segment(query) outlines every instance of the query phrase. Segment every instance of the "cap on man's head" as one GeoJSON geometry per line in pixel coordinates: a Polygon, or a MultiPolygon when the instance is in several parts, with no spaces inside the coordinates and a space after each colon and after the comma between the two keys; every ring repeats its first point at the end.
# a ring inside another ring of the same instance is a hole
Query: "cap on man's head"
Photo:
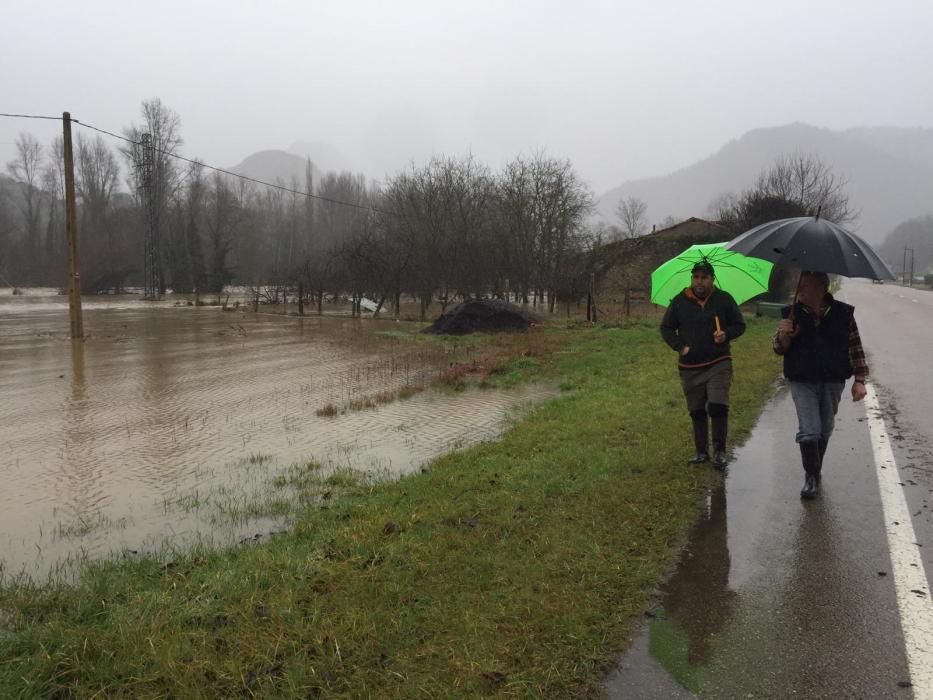
{"type": "Polygon", "coordinates": [[[828,290],[830,281],[827,273],[818,271],[801,270],[800,278],[810,278],[819,285],[828,290]]]}
{"type": "Polygon", "coordinates": [[[706,274],[712,277],[715,277],[714,267],[706,260],[701,260],[694,265],[692,269],[692,273],[698,273],[698,272],[706,274]]]}

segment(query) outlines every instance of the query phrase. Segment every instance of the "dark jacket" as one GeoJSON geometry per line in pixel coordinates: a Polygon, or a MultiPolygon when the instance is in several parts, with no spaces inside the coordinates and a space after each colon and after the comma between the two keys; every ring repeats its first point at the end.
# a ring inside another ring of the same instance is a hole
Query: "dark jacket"
{"type": "Polygon", "coordinates": [[[661,335],[667,344],[678,353],[679,366],[686,369],[700,368],[731,358],[729,342],[744,333],[746,325],[739,308],[730,294],[715,287],[706,300],[698,300],[688,287],[671,300],[660,326],[661,335]],[[726,332],[727,342],[716,344],[713,338],[718,317],[721,329],[726,332]],[[685,344],[691,348],[682,358],[679,354],[685,344]]]}
{"type": "MultiPolygon", "coordinates": [[[[849,335],[855,307],[833,299],[831,295],[827,295],[828,309],[820,321],[816,323],[816,315],[810,312],[800,303],[796,303],[795,320],[799,333],[793,339],[787,351],[783,354],[784,374],[790,381],[813,382],[843,382],[853,375],[849,352],[849,335]]],[[[791,309],[790,305],[782,308],[782,318],[788,318],[791,309]]]]}

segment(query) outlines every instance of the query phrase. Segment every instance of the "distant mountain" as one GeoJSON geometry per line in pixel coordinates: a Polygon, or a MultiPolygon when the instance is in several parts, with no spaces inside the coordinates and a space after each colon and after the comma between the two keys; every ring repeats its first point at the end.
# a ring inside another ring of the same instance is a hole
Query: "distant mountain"
{"type": "MultiPolygon", "coordinates": [[[[288,188],[297,183],[297,189],[303,190],[305,183],[305,174],[307,159],[282,150],[264,150],[249,155],[239,164],[230,168],[231,172],[268,182],[279,182],[288,188]]],[[[315,180],[321,175],[320,171],[312,162],[312,172],[315,180]]]]}
{"type": "MultiPolygon", "coordinates": [[[[0,174],[0,225],[0,233],[18,231],[22,230],[22,224],[23,220],[22,213],[29,191],[29,186],[25,183],[12,178],[6,175],[0,174]]],[[[40,190],[36,190],[39,199],[35,199],[43,215],[48,204],[48,196],[40,190]]]]}
{"type": "Polygon", "coordinates": [[[635,196],[647,202],[649,222],[654,223],[669,215],[678,219],[708,214],[711,203],[723,194],[740,192],[753,184],[760,172],[770,167],[779,157],[797,153],[816,154],[838,175],[847,178],[851,207],[861,214],[852,228],[869,242],[878,243],[902,221],[933,212],[933,129],[861,128],[837,131],[797,123],[779,127],[756,129],[727,144],[714,155],[667,176],[629,181],[599,197],[598,212],[609,221],[616,221],[615,208],[621,199],[635,196]]]}
{"type": "Polygon", "coordinates": [[[917,161],[930,167],[933,162],[933,129],[927,128],[862,127],[849,129],[840,133],[874,147],[896,157],[917,161]]]}
{"type": "Polygon", "coordinates": [[[26,184],[4,174],[0,172],[0,191],[13,202],[18,205],[20,200],[24,197],[27,190],[26,184]]]}
{"type": "Polygon", "coordinates": [[[896,273],[902,273],[905,269],[909,270],[912,261],[914,274],[919,275],[933,273],[933,215],[928,215],[903,222],[890,233],[881,245],[876,248],[878,253],[885,259],[896,273]]]}
{"type": "Polygon", "coordinates": [[[323,171],[333,171],[338,172],[351,169],[345,156],[334,147],[327,143],[319,141],[296,141],[289,147],[288,152],[303,158],[310,158],[314,164],[323,171]]]}

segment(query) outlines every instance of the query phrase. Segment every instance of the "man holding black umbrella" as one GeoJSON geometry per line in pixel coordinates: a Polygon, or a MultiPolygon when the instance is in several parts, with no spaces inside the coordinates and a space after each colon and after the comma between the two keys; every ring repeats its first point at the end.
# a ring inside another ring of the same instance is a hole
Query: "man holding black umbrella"
{"type": "Polygon", "coordinates": [[[840,398],[847,380],[854,376],[851,392],[853,401],[861,401],[866,395],[865,382],[869,372],[854,315],[854,307],[835,300],[828,291],[829,279],[827,273],[803,271],[799,278],[796,303],[782,308],[783,318],[773,339],[774,352],[783,356],[784,374],[789,381],[798,419],[797,440],[805,473],[805,483],[800,495],[804,499],[813,499],[819,495],[823,459],[834,424],[840,398]]]}
{"type": "Polygon", "coordinates": [[[691,284],[671,300],[660,326],[661,334],[666,343],[679,354],[678,365],[682,387],[692,421],[696,454],[689,462],[693,464],[701,464],[709,460],[709,418],[712,424],[713,466],[721,470],[727,466],[726,447],[729,395],[733,375],[729,341],[743,334],[747,326],[734,299],[729,293],[714,287],[715,271],[709,261],[703,260],[692,266],[691,284]]]}

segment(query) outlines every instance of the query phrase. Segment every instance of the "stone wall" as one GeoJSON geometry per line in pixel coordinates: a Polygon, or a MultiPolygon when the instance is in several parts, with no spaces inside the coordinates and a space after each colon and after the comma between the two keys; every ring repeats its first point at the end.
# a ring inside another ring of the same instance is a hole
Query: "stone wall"
{"type": "Polygon", "coordinates": [[[650,294],[650,273],[664,262],[694,244],[726,242],[734,236],[728,229],[716,223],[696,218],[691,218],[671,227],[636,238],[614,242],[605,246],[601,260],[597,288],[597,298],[598,306],[605,309],[616,309],[628,307],[628,303],[647,300],[650,294]]]}

